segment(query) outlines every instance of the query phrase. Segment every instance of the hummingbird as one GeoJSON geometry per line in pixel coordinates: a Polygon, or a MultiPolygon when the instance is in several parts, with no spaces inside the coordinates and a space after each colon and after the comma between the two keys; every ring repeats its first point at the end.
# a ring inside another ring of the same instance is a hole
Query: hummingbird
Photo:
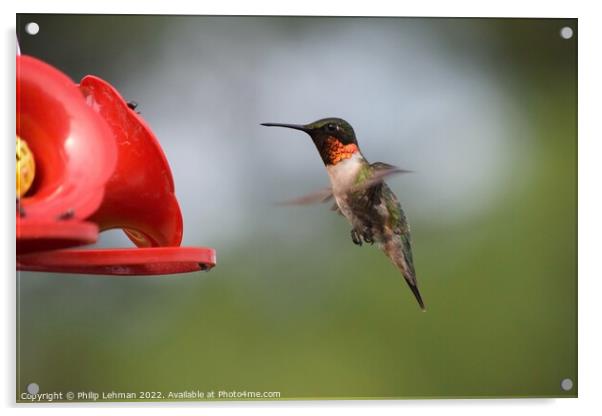
{"type": "Polygon", "coordinates": [[[400,271],[422,310],[426,310],[418,288],[412,255],[410,229],[404,212],[396,196],[383,180],[393,174],[410,172],[382,162],[369,163],[361,152],[352,126],[346,121],[340,118],[324,118],[306,125],[275,123],[262,123],[263,126],[283,127],[303,131],[310,136],[320,155],[330,179],[330,187],[287,202],[289,204],[305,204],[335,200],[331,209],[344,216],[352,226],[351,237],[353,243],[361,247],[363,243],[376,244],[400,271]]]}

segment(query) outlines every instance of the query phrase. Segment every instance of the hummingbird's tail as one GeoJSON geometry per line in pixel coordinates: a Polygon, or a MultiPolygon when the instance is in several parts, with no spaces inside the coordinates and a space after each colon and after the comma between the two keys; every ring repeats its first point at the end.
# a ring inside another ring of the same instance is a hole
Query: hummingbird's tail
{"type": "Polygon", "coordinates": [[[422,311],[426,311],[426,309],[420,293],[415,281],[415,279],[413,284],[404,276],[405,279],[407,283],[415,297],[422,311]]]}
{"type": "Polygon", "coordinates": [[[394,237],[390,238],[382,244],[383,251],[400,271],[422,310],[426,310],[423,300],[418,287],[413,264],[410,241],[408,233],[401,236],[397,235],[394,237]]]}

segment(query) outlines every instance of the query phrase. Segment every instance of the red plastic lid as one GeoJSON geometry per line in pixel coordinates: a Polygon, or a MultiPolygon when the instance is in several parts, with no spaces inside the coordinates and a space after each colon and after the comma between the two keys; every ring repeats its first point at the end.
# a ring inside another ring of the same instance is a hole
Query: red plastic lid
{"type": "Polygon", "coordinates": [[[32,187],[20,202],[28,218],[50,222],[67,213],[72,213],[72,219],[86,220],[102,203],[106,183],[115,169],[117,158],[117,148],[110,129],[100,115],[89,106],[79,88],[63,73],[51,66],[32,57],[22,55],[17,57],[17,117],[16,121],[17,135],[26,142],[34,155],[36,164],[36,175],[32,187]]]}
{"type": "Polygon", "coordinates": [[[105,121],[112,133],[112,140],[117,144],[118,154],[116,167],[106,185],[105,197],[97,211],[90,219],[98,224],[101,231],[120,227],[132,241],[139,247],[179,246],[182,240],[183,222],[179,205],[175,195],[174,182],[168,161],[155,135],[143,119],[131,109],[116,89],[105,81],[95,76],[88,75],[81,80],[80,88],[88,103],[105,121]]]}
{"type": "Polygon", "coordinates": [[[35,220],[30,220],[17,218],[16,229],[16,250],[18,255],[26,254],[36,251],[55,249],[61,249],[74,246],[91,244],[97,241],[99,231],[98,227],[95,223],[80,221],[65,221],[61,222],[55,221],[46,222],[35,220]]]}
{"type": "Polygon", "coordinates": [[[66,273],[119,275],[133,276],[138,275],[158,275],[184,273],[196,271],[209,270],[216,265],[215,249],[202,247],[154,247],[150,248],[137,248],[78,250],[73,249],[42,252],[17,257],[17,269],[24,271],[36,271],[66,273]]]}

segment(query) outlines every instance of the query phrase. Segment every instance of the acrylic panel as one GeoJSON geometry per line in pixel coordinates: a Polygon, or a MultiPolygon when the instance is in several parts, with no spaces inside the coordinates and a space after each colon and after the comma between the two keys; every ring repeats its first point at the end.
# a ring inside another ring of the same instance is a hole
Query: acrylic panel
{"type": "Polygon", "coordinates": [[[484,398],[577,396],[577,19],[242,16],[187,16],[18,14],[16,26],[20,54],[17,58],[17,401],[22,402],[484,398]],[[262,123],[296,124],[282,129],[262,123]]]}

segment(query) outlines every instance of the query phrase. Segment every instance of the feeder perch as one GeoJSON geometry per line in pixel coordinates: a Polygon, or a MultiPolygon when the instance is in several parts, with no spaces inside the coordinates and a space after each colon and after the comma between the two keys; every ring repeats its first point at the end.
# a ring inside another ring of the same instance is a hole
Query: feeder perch
{"type": "Polygon", "coordinates": [[[17,56],[17,136],[22,142],[21,149],[28,149],[36,170],[28,189],[19,184],[19,177],[28,178],[32,176],[24,164],[17,163],[18,198],[16,215],[17,235],[17,269],[22,270],[70,273],[124,275],[147,275],[180,273],[211,269],[215,264],[215,249],[200,247],[180,247],[183,231],[183,219],[174,191],[174,182],[168,162],[152,131],[111,85],[96,76],[85,76],[78,86],[56,69],[30,56],[17,56]],[[97,249],[76,249],[72,247],[93,243],[97,240],[99,231],[121,228],[137,248],[97,249]]]}

